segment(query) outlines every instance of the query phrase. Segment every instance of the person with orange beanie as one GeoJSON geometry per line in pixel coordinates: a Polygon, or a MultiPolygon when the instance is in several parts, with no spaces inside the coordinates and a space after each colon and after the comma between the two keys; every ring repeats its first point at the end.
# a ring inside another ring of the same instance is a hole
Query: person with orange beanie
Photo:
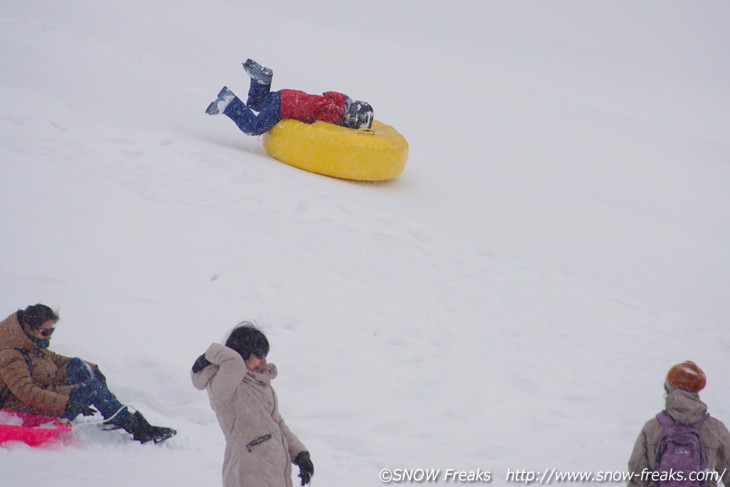
{"type": "Polygon", "coordinates": [[[667,374],[664,385],[666,396],[664,410],[646,423],[639,435],[628,463],[629,471],[634,476],[628,483],[629,487],[647,487],[659,485],[670,485],[661,482],[674,481],[671,485],[718,486],[716,479],[721,479],[724,485],[730,486],[730,433],[721,421],[709,415],[706,404],[701,401],[698,393],[707,385],[706,376],[700,367],[692,361],[685,361],[671,367],[667,374]],[[689,472],[700,472],[692,477],[706,482],[690,482],[689,472]]]}

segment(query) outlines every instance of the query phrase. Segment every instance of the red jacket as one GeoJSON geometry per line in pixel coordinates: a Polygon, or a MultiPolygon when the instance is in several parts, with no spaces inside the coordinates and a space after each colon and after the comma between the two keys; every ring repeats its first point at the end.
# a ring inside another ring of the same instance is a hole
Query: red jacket
{"type": "Polygon", "coordinates": [[[280,95],[280,117],[283,119],[294,119],[306,123],[312,123],[319,120],[339,125],[343,122],[346,98],[342,93],[334,92],[326,92],[321,95],[314,95],[308,94],[303,91],[284,89],[279,91],[280,95]]]}

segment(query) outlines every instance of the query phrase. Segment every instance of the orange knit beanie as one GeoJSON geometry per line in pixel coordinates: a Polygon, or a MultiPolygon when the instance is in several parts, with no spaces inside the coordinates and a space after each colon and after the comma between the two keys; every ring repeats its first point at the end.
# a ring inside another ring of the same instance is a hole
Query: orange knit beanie
{"type": "Polygon", "coordinates": [[[666,382],[675,388],[694,393],[698,392],[704,388],[706,384],[706,378],[704,373],[693,361],[686,361],[682,363],[674,365],[669,371],[666,378],[666,382]]]}

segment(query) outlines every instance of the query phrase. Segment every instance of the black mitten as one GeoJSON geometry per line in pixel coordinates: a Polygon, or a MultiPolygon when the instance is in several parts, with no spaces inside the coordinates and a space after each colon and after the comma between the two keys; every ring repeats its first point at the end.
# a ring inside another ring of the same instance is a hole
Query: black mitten
{"type": "Polygon", "coordinates": [[[84,404],[75,401],[69,400],[65,408],[63,416],[64,417],[72,419],[80,414],[86,416],[93,416],[97,411],[93,408],[84,404]]]}
{"type": "Polygon", "coordinates": [[[299,467],[300,471],[298,476],[302,479],[300,484],[303,486],[309,484],[313,475],[314,471],[313,463],[311,461],[309,452],[303,451],[298,454],[294,460],[293,463],[299,467]]]}
{"type": "Polygon", "coordinates": [[[192,367],[193,374],[198,372],[204,368],[209,365],[211,365],[211,362],[206,359],[204,354],[198,357],[194,363],[192,367]]]}

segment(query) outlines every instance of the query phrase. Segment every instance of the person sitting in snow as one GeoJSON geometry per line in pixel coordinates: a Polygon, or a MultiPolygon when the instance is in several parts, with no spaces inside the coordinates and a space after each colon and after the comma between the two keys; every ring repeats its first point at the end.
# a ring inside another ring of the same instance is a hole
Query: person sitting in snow
{"type": "Polygon", "coordinates": [[[267,362],[269,343],[265,335],[248,321],[240,324],[231,332],[224,345],[213,343],[194,363],[191,374],[193,384],[198,389],[207,391],[212,408],[215,412],[226,441],[223,475],[223,487],[259,486],[264,487],[292,487],[291,462],[299,467],[302,486],[309,483],[314,472],[314,468],[307,449],[285,423],[278,410],[278,400],[270,382],[278,374],[275,365],[267,362]]]}
{"type": "Polygon", "coordinates": [[[230,90],[224,86],[220,91],[217,97],[206,109],[206,113],[210,115],[224,114],[234,121],[240,130],[248,135],[260,135],[270,130],[282,119],[294,119],[308,124],[317,121],[323,121],[353,129],[370,129],[373,121],[373,109],[368,103],[350,99],[347,95],[331,91],[318,95],[308,94],[302,91],[286,89],[270,92],[273,71],[248,58],[242,65],[251,80],[246,105],[230,90]]]}
{"type": "Polygon", "coordinates": [[[0,323],[0,408],[73,420],[79,415],[92,415],[96,412],[91,406],[95,407],[111,425],[123,429],[133,435],[133,439],[145,443],[150,441],[159,442],[176,435],[175,429],[150,425],[139,411],[132,413],[109,391],[105,377],[96,365],[77,358],[65,357],[48,349],[59,318],[58,314],[44,304],[37,304],[16,312],[0,323]]]}
{"type": "MultiPolygon", "coordinates": [[[[628,483],[629,487],[641,486],[642,487],[657,485],[663,473],[657,469],[660,441],[665,429],[662,423],[669,425],[696,425],[699,429],[699,437],[704,449],[705,469],[717,472],[722,475],[722,481],[725,486],[730,485],[730,434],[724,424],[707,413],[707,405],[700,400],[698,392],[706,386],[706,375],[694,362],[686,361],[670,368],[665,381],[664,388],[666,393],[665,410],[645,424],[636,442],[628,464],[629,470],[634,476],[628,483]]],[[[681,452],[685,458],[690,456],[689,448],[681,452]]],[[[717,482],[701,483],[701,485],[716,486],[717,482]]]]}

